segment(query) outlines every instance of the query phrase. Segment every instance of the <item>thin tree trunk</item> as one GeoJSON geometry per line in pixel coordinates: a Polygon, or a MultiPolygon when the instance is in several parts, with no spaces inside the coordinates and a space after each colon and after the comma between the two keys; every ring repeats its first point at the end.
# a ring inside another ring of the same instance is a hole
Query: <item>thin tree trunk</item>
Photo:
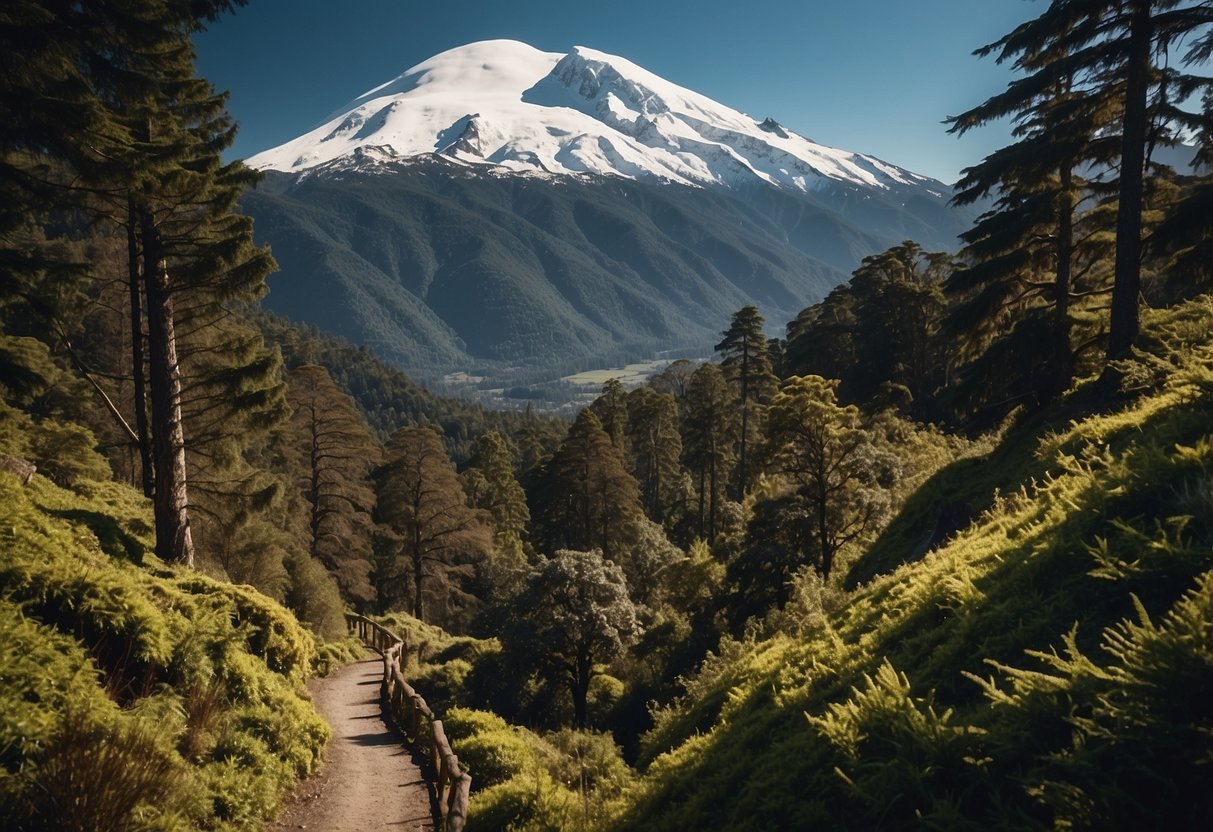
{"type": "Polygon", "coordinates": [[[705,537],[705,508],[706,486],[706,466],[701,465],[699,471],[699,489],[698,512],[698,531],[701,538],[705,537]]]}
{"type": "Polygon", "coordinates": [[[577,728],[588,728],[588,690],[592,665],[588,656],[583,654],[578,656],[576,660],[577,666],[576,675],[571,686],[571,690],[574,707],[574,721],[577,728]]]}
{"type": "Polygon", "coordinates": [[[1074,370],[1074,361],[1071,343],[1071,323],[1069,309],[1072,273],[1073,243],[1073,218],[1074,204],[1072,168],[1068,162],[1060,168],[1060,187],[1058,213],[1057,257],[1055,287],[1055,351],[1052,395],[1059,396],[1071,386],[1074,370]]]}
{"type": "Polygon", "coordinates": [[[1135,2],[1130,25],[1129,50],[1123,123],[1118,209],[1117,213],[1115,265],[1107,359],[1112,360],[1123,357],[1128,353],[1139,331],[1139,310],[1142,210],[1143,205],[1145,144],[1147,133],[1147,94],[1152,36],[1152,24],[1149,2],[1135,2]]]}
{"type": "Polygon", "coordinates": [[[128,273],[132,352],[131,358],[134,393],[134,406],[138,448],[141,465],[141,483],[144,496],[151,498],[154,493],[154,475],[151,440],[148,424],[147,403],[147,385],[145,373],[143,306],[137,228],[139,220],[133,197],[128,197],[127,243],[128,247],[128,273]]]}
{"type": "Polygon", "coordinates": [[[741,434],[739,452],[739,465],[737,497],[738,501],[743,500],[746,490],[747,443],[748,433],[749,399],[749,346],[748,339],[743,339],[743,345],[740,382],[742,411],[741,416],[741,434]]]}
{"type": "Polygon", "coordinates": [[[194,563],[194,549],[188,515],[187,474],[184,435],[181,412],[181,382],[176,346],[173,301],[162,243],[152,215],[146,209],[141,215],[145,290],[148,308],[148,348],[152,437],[155,487],[153,502],[156,532],[156,554],[163,560],[192,567],[194,563]]]}
{"type": "Polygon", "coordinates": [[[321,475],[320,464],[320,450],[318,445],[319,429],[316,413],[316,408],[314,403],[311,408],[310,432],[311,436],[310,461],[311,473],[309,485],[309,500],[311,504],[311,545],[310,550],[313,555],[318,555],[321,523],[320,496],[321,475]]]}
{"type": "Polygon", "coordinates": [[[832,569],[833,553],[828,541],[828,520],[827,487],[824,475],[817,477],[818,493],[817,498],[818,520],[818,528],[821,556],[821,573],[824,581],[828,581],[832,569]]]}
{"type": "Polygon", "coordinates": [[[710,486],[709,503],[708,538],[709,544],[714,546],[715,542],[716,530],[717,490],[718,491],[715,449],[713,445],[710,452],[709,465],[709,482],[710,486]]]}
{"type": "Polygon", "coordinates": [[[413,553],[414,583],[414,592],[413,615],[419,620],[423,620],[423,590],[424,568],[421,546],[421,535],[419,523],[413,522],[413,553]]]}

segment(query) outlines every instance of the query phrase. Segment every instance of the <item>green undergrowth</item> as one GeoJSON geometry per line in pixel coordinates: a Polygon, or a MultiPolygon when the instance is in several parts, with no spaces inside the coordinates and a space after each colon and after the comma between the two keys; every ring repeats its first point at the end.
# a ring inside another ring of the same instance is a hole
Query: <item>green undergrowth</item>
{"type": "Polygon", "coordinates": [[[469,828],[518,832],[588,829],[609,815],[609,807],[634,778],[609,734],[565,729],[541,736],[525,728],[510,725],[494,713],[464,708],[449,709],[443,725],[461,764],[474,779],[469,811],[469,828]]]}
{"type": "Polygon", "coordinates": [[[318,641],[312,663],[315,674],[321,676],[326,676],[341,667],[361,660],[369,654],[366,647],[356,635],[351,634],[341,639],[318,641]]]}
{"type": "Polygon", "coordinates": [[[940,549],[872,580],[840,612],[805,622],[804,635],[728,641],[688,680],[682,698],[657,712],[640,754],[644,773],[600,829],[1025,829],[1196,829],[1213,825],[1213,535],[1213,307],[1204,300],[1149,317],[1143,352],[1119,368],[1127,395],[1118,410],[1071,421],[1044,419],[1009,429],[990,460],[1016,460],[1017,489],[991,491],[979,519],[940,549]]]}
{"type": "Polygon", "coordinates": [[[501,646],[498,640],[454,635],[403,612],[394,612],[374,619],[380,624],[407,641],[409,646],[407,674],[409,682],[424,696],[429,704],[440,712],[458,705],[485,706],[497,686],[494,669],[501,656],[501,646]]]}
{"type": "Polygon", "coordinates": [[[567,729],[542,734],[511,723],[489,709],[515,674],[506,673],[501,663],[508,661],[497,640],[455,636],[403,613],[392,613],[375,619],[412,645],[405,675],[443,722],[444,729],[463,770],[473,777],[468,828],[490,832],[543,832],[547,830],[589,830],[611,813],[611,807],[635,777],[609,733],[567,729]]]}
{"type": "Polygon", "coordinates": [[[316,652],[313,638],[286,609],[250,588],[223,583],[191,571],[167,568],[153,556],[150,517],[144,498],[119,484],[80,481],[71,492],[38,475],[24,488],[12,475],[0,472],[0,814],[9,830],[255,829],[276,811],[283,790],[316,768],[329,733],[302,688],[316,652]]]}

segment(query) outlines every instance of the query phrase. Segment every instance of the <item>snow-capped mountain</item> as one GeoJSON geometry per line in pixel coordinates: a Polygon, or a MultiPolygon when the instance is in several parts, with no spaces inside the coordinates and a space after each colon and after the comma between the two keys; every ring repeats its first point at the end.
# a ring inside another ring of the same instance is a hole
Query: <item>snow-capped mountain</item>
{"type": "Polygon", "coordinates": [[[246,160],[267,173],[264,183],[242,198],[261,242],[271,243],[282,272],[271,279],[267,308],[361,343],[416,374],[490,366],[537,371],[586,367],[679,349],[707,355],[732,313],[745,304],[757,304],[774,331],[845,279],[864,257],[911,238],[931,250],[951,249],[971,218],[949,205],[950,187],[873,158],[816,144],[767,118],[761,121],[662,79],[622,58],[579,47],[566,54],[544,52],[518,42],[498,39],[443,52],[354,100],[304,136],[246,160]]]}
{"type": "Polygon", "coordinates": [[[451,49],[417,65],[391,81],[361,95],[313,131],[246,160],[254,168],[297,173],[338,161],[363,167],[435,154],[456,163],[521,173],[590,174],[734,187],[763,182],[806,193],[838,185],[864,188],[925,191],[937,196],[947,189],[943,184],[865,155],[823,146],[784,128],[772,119],[758,120],[666,80],[625,59],[579,46],[567,54],[544,52],[518,41],[491,40],[451,49]]]}

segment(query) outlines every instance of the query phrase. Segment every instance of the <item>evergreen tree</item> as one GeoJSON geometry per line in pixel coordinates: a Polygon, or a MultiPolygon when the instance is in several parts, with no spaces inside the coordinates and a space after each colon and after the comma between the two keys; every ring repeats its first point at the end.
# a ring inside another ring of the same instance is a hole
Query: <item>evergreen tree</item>
{"type": "Polygon", "coordinates": [[[714,349],[722,358],[721,366],[726,377],[738,390],[738,408],[740,415],[740,426],[738,435],[737,498],[743,497],[749,486],[747,459],[747,449],[753,437],[758,434],[763,406],[774,391],[775,383],[767,350],[767,340],[763,332],[764,320],[755,306],[747,305],[733,315],[730,326],[714,349]]]}
{"type": "Polygon", "coordinates": [[[288,381],[288,400],[292,409],[289,431],[289,443],[296,486],[307,505],[309,551],[336,577],[345,597],[360,605],[372,600],[374,592],[369,581],[372,515],[375,500],[369,474],[378,461],[379,448],[349,396],[338,389],[323,366],[305,365],[291,371],[288,381]]]}
{"type": "MultiPolygon", "coordinates": [[[[130,279],[139,279],[146,308],[132,296],[132,320],[146,313],[149,424],[158,555],[169,561],[193,563],[193,538],[189,522],[178,330],[178,296],[189,291],[193,305],[205,296],[195,290],[208,285],[216,297],[255,296],[272,264],[267,251],[252,248],[250,223],[232,212],[235,199],[253,175],[239,163],[223,166],[219,155],[234,138],[234,128],[224,110],[224,99],[194,75],[191,33],[240,3],[219,0],[185,5],[122,0],[100,0],[94,4],[32,4],[18,1],[0,22],[0,39],[29,39],[18,53],[16,82],[0,91],[0,98],[23,113],[21,139],[8,146],[1,178],[25,195],[53,194],[86,212],[126,223],[130,254],[138,248],[140,263],[129,267],[130,279]],[[65,116],[57,125],[35,114],[37,95],[47,96],[46,110],[65,116]],[[50,73],[46,81],[35,83],[40,67],[50,73]]],[[[132,357],[139,359],[137,352],[143,327],[136,327],[132,357]]],[[[143,430],[137,439],[144,448],[148,446],[143,430]]]]}
{"type": "Polygon", "coordinates": [[[835,287],[822,301],[803,310],[787,326],[787,337],[784,362],[785,372],[782,378],[798,375],[817,375],[827,378],[843,379],[857,363],[855,297],[849,282],[835,287]]]}
{"type": "MultiPolygon", "coordinates": [[[[218,153],[234,139],[234,128],[223,109],[224,99],[214,94],[209,85],[192,77],[192,56],[184,49],[181,66],[163,84],[156,99],[158,118],[149,121],[147,138],[158,163],[173,166],[164,172],[153,169],[133,197],[139,224],[144,294],[147,303],[148,373],[158,530],[188,533],[185,460],[185,430],[182,418],[182,382],[176,330],[179,317],[195,332],[215,326],[226,317],[225,303],[258,297],[264,290],[264,278],[274,266],[267,250],[253,247],[251,221],[232,212],[239,193],[257,177],[240,163],[223,164],[218,153]]],[[[270,358],[250,355],[251,362],[238,366],[229,363],[222,371],[244,389],[270,358]]],[[[174,544],[169,559],[188,560],[179,544],[174,544]]],[[[209,374],[207,386],[213,388],[221,375],[209,374]]]]}
{"type": "Polygon", "coordinates": [[[735,446],[740,427],[737,412],[721,369],[713,364],[704,364],[692,375],[681,413],[683,458],[695,481],[698,500],[697,525],[698,535],[712,544],[716,540],[718,508],[724,497],[724,488],[735,460],[735,446]]]}
{"type": "Polygon", "coordinates": [[[680,498],[682,442],[679,427],[677,403],[670,393],[660,393],[649,387],[641,387],[629,393],[627,399],[628,445],[632,462],[632,472],[640,487],[641,501],[648,518],[663,524],[680,498]]]}
{"type": "MultiPolygon", "coordinates": [[[[1173,56],[1182,68],[1198,64],[1210,55],[1213,2],[1174,0],[1054,0],[1042,14],[980,51],[1009,61],[1032,76],[1031,86],[1021,89],[1042,95],[1051,90],[1072,94],[1076,89],[1112,108],[1115,117],[1106,128],[1102,123],[1089,124],[1103,142],[1115,143],[1114,152],[1095,161],[1107,161],[1116,171],[1114,183],[1116,209],[1114,274],[1107,355],[1110,360],[1125,355],[1138,333],[1147,163],[1150,150],[1156,145],[1176,142],[1179,129],[1199,129],[1202,119],[1180,106],[1185,99],[1213,88],[1213,79],[1183,72],[1170,65],[1173,56]]],[[[1019,96],[1009,112],[1015,112],[1035,99],[1019,96]]]]}
{"type": "Polygon", "coordinates": [[[183,330],[179,341],[182,389],[181,409],[186,446],[189,450],[191,529],[200,563],[212,569],[217,565],[234,580],[250,583],[279,599],[287,578],[285,562],[296,548],[306,552],[307,542],[294,536],[288,521],[291,485],[281,469],[276,436],[289,417],[284,374],[276,352],[267,348],[257,332],[229,313],[218,316],[196,329],[183,330]],[[267,584],[258,575],[273,579],[267,584]]]}
{"type": "Polygon", "coordinates": [[[789,478],[806,504],[809,535],[816,549],[816,565],[824,579],[829,579],[839,550],[871,529],[887,509],[886,485],[879,482],[883,466],[876,438],[864,426],[856,406],[838,406],[836,399],[837,382],[816,376],[790,377],[771,404],[769,437],[773,470],[789,478]]]}
{"type": "Polygon", "coordinates": [[[610,561],[619,558],[633,542],[636,520],[642,514],[636,481],[627,470],[622,458],[591,409],[582,410],[546,469],[540,501],[537,507],[545,541],[550,548],[599,549],[610,561]]]}
{"type": "Polygon", "coordinates": [[[920,418],[929,417],[929,403],[936,388],[943,381],[943,368],[936,334],[943,309],[941,284],[950,267],[950,258],[945,254],[924,252],[914,241],[906,241],[880,254],[866,257],[851,279],[850,286],[854,297],[856,366],[842,377],[847,385],[846,398],[852,401],[896,404],[900,402],[880,400],[901,391],[910,400],[902,407],[920,418]]]}
{"type": "Polygon", "coordinates": [[[1213,214],[1213,176],[1209,175],[1213,168],[1213,92],[1205,96],[1203,110],[1204,125],[1198,133],[1197,155],[1194,162],[1205,174],[1185,177],[1182,195],[1155,230],[1153,243],[1167,259],[1166,270],[1174,285],[1170,294],[1176,298],[1184,298],[1213,289],[1213,225],[1208,221],[1213,214]]]}
{"type": "Polygon", "coordinates": [[[604,383],[601,394],[590,406],[617,450],[626,455],[627,451],[626,445],[628,434],[628,411],[625,392],[622,383],[616,378],[611,378],[604,383]]]}
{"type": "Polygon", "coordinates": [[[523,541],[531,517],[525,493],[515,477],[516,458],[500,433],[493,431],[483,435],[472,444],[470,463],[460,476],[470,506],[487,513],[493,528],[494,553],[487,570],[492,591],[511,595],[527,562],[523,541]]]}
{"type": "Polygon", "coordinates": [[[400,429],[391,435],[385,449],[385,462],[376,472],[378,516],[400,536],[399,552],[408,568],[412,585],[411,614],[423,621],[429,601],[440,600],[449,608],[458,604],[458,589],[450,581],[461,557],[487,556],[491,549],[491,531],[482,513],[469,507],[458,477],[443,446],[439,434],[426,426],[400,429]]]}
{"type": "MultiPolygon", "coordinates": [[[[1001,93],[952,120],[952,132],[961,133],[992,120],[1012,117],[1017,141],[964,172],[956,202],[966,203],[996,194],[995,206],[963,237],[968,264],[949,280],[949,291],[962,299],[950,313],[947,327],[951,335],[969,343],[970,365],[962,372],[958,391],[971,404],[986,399],[1009,405],[1027,397],[1045,402],[1069,388],[1079,355],[1093,342],[1074,344],[1075,303],[1101,298],[1110,289],[1103,284],[1103,259],[1110,248],[1114,213],[1102,208],[1079,210],[1106,186],[1083,179],[1083,172],[1105,170],[1115,162],[1119,147],[1113,128],[1120,107],[1110,90],[1084,80],[1071,64],[1065,37],[1060,38],[1017,56],[1016,67],[1026,74],[1001,93]]],[[[1011,57],[999,42],[977,51],[978,56],[1001,51],[1000,62],[1011,57]]]]}

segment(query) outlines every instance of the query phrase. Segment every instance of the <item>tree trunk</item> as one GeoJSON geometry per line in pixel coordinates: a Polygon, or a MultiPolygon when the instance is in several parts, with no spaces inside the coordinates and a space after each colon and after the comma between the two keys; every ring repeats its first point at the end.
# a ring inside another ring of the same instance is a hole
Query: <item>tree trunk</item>
{"type": "Polygon", "coordinates": [[[423,620],[423,594],[424,564],[422,555],[420,526],[414,521],[413,540],[413,550],[414,590],[413,616],[419,620],[423,620]]]}
{"type": "Polygon", "coordinates": [[[715,449],[713,445],[710,452],[709,465],[709,483],[710,487],[709,502],[708,537],[709,544],[714,546],[715,542],[716,530],[717,490],[718,491],[715,449]]]}
{"type": "Polygon", "coordinates": [[[748,339],[743,341],[740,384],[741,388],[741,430],[739,448],[739,465],[737,499],[741,502],[746,492],[747,441],[748,435],[749,395],[749,344],[748,339]]]}
{"type": "Polygon", "coordinates": [[[833,551],[828,540],[828,520],[827,487],[824,476],[818,478],[818,493],[817,498],[818,520],[818,529],[821,557],[821,572],[823,581],[828,581],[832,569],[833,551]]]}
{"type": "Polygon", "coordinates": [[[145,291],[148,308],[148,357],[155,489],[153,502],[156,532],[156,554],[163,560],[192,567],[194,563],[194,550],[188,515],[187,478],[184,435],[181,412],[181,384],[175,337],[173,300],[162,242],[152,214],[145,210],[141,216],[145,291]]]}
{"type": "Polygon", "coordinates": [[[1123,120],[1119,200],[1117,215],[1115,265],[1107,359],[1112,360],[1123,357],[1128,353],[1139,331],[1139,310],[1142,211],[1143,206],[1145,145],[1147,134],[1147,94],[1152,36],[1152,24],[1149,1],[1139,0],[1134,3],[1130,26],[1129,47],[1123,120]]]}
{"type": "Polygon", "coordinates": [[[1058,212],[1058,230],[1056,256],[1055,297],[1055,331],[1054,366],[1051,395],[1059,396],[1069,389],[1072,382],[1074,370],[1074,360],[1071,342],[1071,323],[1069,309],[1071,286],[1073,249],[1073,221],[1074,201],[1072,168],[1068,162],[1060,168],[1060,186],[1058,212]]]}
{"type": "Polygon", "coordinates": [[[142,282],[137,231],[139,220],[133,198],[128,198],[127,244],[128,248],[128,274],[132,353],[131,358],[136,429],[138,440],[138,449],[141,465],[141,485],[145,497],[151,498],[154,494],[154,476],[151,441],[148,424],[147,401],[147,385],[145,370],[142,282]]]}
{"type": "Polygon", "coordinates": [[[316,407],[313,403],[311,407],[310,432],[310,463],[309,500],[311,507],[310,529],[311,533],[311,553],[318,556],[320,535],[321,518],[320,495],[321,475],[319,439],[319,427],[316,414],[316,407]]]}
{"type": "Polygon", "coordinates": [[[699,471],[699,489],[698,512],[698,530],[700,538],[705,538],[705,508],[706,486],[706,466],[701,465],[699,471]]]}
{"type": "Polygon", "coordinates": [[[570,687],[574,708],[574,722],[576,728],[588,728],[588,690],[592,668],[592,663],[587,655],[579,655],[576,660],[577,667],[575,676],[570,687]]]}

